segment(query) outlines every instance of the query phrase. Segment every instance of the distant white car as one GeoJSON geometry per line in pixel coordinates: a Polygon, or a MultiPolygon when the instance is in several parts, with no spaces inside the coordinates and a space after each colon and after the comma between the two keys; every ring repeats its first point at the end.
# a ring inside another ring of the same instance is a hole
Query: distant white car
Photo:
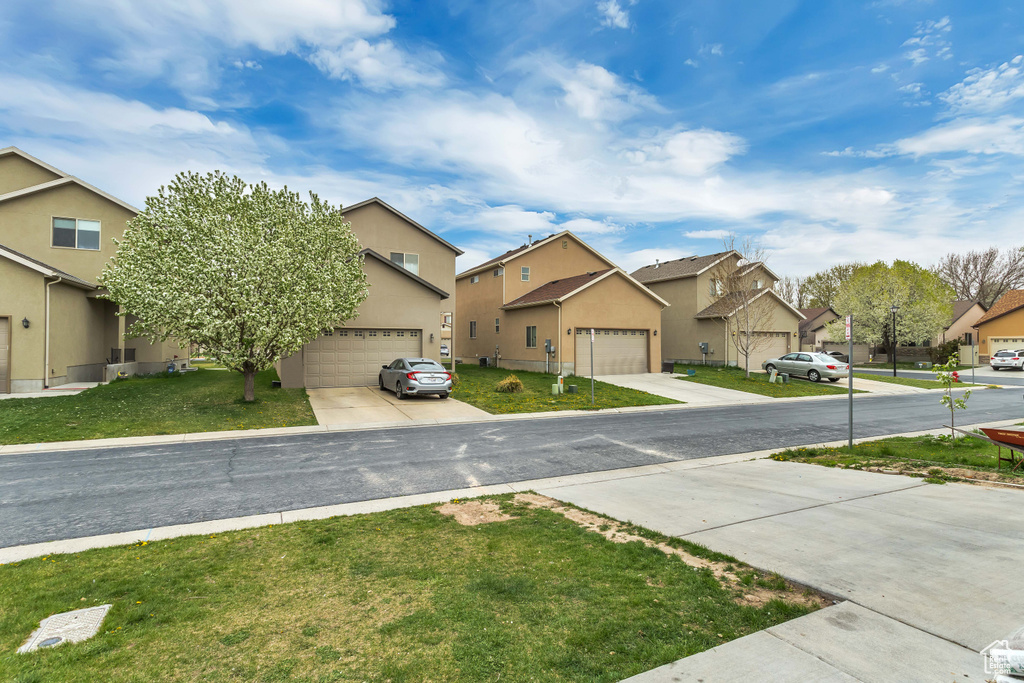
{"type": "Polygon", "coordinates": [[[1024,370],[1024,350],[1003,350],[995,353],[990,359],[990,367],[994,370],[998,370],[1004,368],[1024,370]]]}
{"type": "Polygon", "coordinates": [[[440,346],[440,352],[441,356],[446,357],[450,355],[449,345],[442,343],[440,346]]]}

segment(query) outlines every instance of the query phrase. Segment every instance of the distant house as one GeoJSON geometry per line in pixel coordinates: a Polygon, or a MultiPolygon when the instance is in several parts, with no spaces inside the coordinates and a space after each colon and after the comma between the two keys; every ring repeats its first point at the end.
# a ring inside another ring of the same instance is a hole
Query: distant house
{"type": "Polygon", "coordinates": [[[978,353],[984,363],[995,352],[1005,349],[1024,349],[1024,290],[1009,290],[980,318],[972,326],[977,332],[979,349],[978,353]]]}
{"type": "Polygon", "coordinates": [[[689,363],[706,361],[715,365],[745,365],[745,359],[733,343],[734,321],[739,309],[735,296],[723,296],[721,279],[735,273],[743,276],[742,280],[749,283],[753,295],[749,298],[770,306],[771,312],[764,326],[753,331],[754,335],[767,338],[750,356],[750,369],[759,369],[762,361],[798,349],[798,323],[804,316],[779,296],[773,289],[779,278],[762,263],[746,263],[737,251],[729,251],[701,256],[692,256],[645,266],[633,272],[633,276],[671,305],[662,313],[663,338],[661,343],[664,360],[689,363]],[[702,351],[702,343],[707,345],[707,357],[702,351]]]}
{"type": "Polygon", "coordinates": [[[985,315],[987,309],[977,301],[969,300],[962,300],[953,302],[953,310],[951,324],[932,340],[932,345],[937,346],[948,341],[959,340],[962,345],[973,345],[976,340],[976,331],[973,326],[985,315]]]}
{"type": "Polygon", "coordinates": [[[657,371],[661,358],[661,310],[667,303],[568,230],[518,247],[459,274],[456,280],[456,323],[454,330],[455,348],[464,362],[492,363],[496,357],[501,367],[585,376],[591,374],[591,353],[595,375],[634,374],[657,371]]]}
{"type": "Polygon", "coordinates": [[[821,350],[823,342],[831,340],[826,328],[827,324],[841,317],[830,307],[798,309],[805,318],[799,322],[798,330],[801,350],[821,350]]]}

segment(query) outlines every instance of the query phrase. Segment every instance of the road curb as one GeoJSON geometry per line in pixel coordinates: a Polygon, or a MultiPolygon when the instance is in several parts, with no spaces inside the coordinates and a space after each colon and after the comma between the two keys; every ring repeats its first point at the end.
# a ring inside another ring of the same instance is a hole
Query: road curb
{"type": "MultiPolygon", "coordinates": [[[[719,466],[769,457],[785,448],[763,450],[664,462],[627,468],[472,487],[269,513],[174,525],[0,548],[0,565],[51,555],[79,553],[86,550],[197,535],[205,535],[293,522],[372,513],[444,502],[454,499],[527,491],[542,488],[547,489],[719,466]]],[[[946,433],[945,428],[854,439],[855,444],[900,436],[909,437],[946,433]]],[[[962,428],[999,427],[1015,424],[1018,419],[966,425],[962,428]]],[[[846,439],[807,445],[807,447],[831,447],[847,445],[846,439]]]]}

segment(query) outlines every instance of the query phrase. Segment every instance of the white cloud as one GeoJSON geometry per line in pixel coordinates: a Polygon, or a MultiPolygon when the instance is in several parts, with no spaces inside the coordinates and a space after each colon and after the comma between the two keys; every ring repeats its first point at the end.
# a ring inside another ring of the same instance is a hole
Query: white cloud
{"type": "Polygon", "coordinates": [[[262,66],[258,62],[251,60],[236,60],[232,63],[234,67],[240,70],[248,69],[253,70],[261,70],[262,66]]]}
{"type": "Polygon", "coordinates": [[[699,63],[693,59],[689,58],[684,61],[684,64],[690,66],[694,68],[699,68],[699,63]]]}
{"type": "Polygon", "coordinates": [[[658,106],[654,98],[639,88],[625,83],[616,75],[597,65],[581,62],[571,71],[555,65],[549,66],[549,70],[559,82],[565,93],[564,102],[578,113],[581,118],[592,120],[620,120],[628,118],[643,109],[657,109],[658,106]]]}
{"type": "Polygon", "coordinates": [[[627,29],[630,24],[628,12],[622,8],[617,0],[599,0],[597,3],[597,9],[601,16],[601,25],[606,27],[627,29]]]}
{"type": "Polygon", "coordinates": [[[701,230],[684,232],[684,237],[690,239],[709,240],[723,240],[731,234],[729,230],[716,229],[718,230],[701,230]]]}
{"type": "Polygon", "coordinates": [[[699,50],[699,55],[704,56],[712,55],[717,56],[723,56],[723,45],[720,43],[714,43],[712,44],[703,44],[699,50]]]}
{"type": "Polygon", "coordinates": [[[982,114],[1000,111],[1009,106],[1016,105],[1018,100],[1024,98],[1024,56],[1018,55],[1011,60],[991,69],[984,70],[978,69],[971,71],[965,79],[939,96],[950,108],[953,113],[969,112],[982,114]]]}
{"type": "MultiPolygon", "coordinates": [[[[377,90],[415,86],[441,86],[446,79],[438,69],[421,58],[415,61],[397,48],[388,40],[371,43],[361,38],[339,48],[319,48],[309,58],[310,62],[330,77],[346,80],[356,79],[369,88],[377,90]]],[[[432,52],[430,62],[441,62],[440,55],[432,52]]]]}
{"type": "Polygon", "coordinates": [[[952,28],[951,20],[946,16],[941,19],[919,22],[913,36],[905,41],[902,46],[910,48],[903,56],[916,66],[933,58],[947,60],[953,56],[948,36],[952,28]]]}
{"type": "Polygon", "coordinates": [[[993,120],[975,118],[959,119],[952,122],[934,127],[918,135],[902,139],[895,143],[894,148],[897,153],[919,156],[954,153],[983,154],[987,155],[1002,154],[1024,155],[1024,118],[1006,115],[993,120]]]}

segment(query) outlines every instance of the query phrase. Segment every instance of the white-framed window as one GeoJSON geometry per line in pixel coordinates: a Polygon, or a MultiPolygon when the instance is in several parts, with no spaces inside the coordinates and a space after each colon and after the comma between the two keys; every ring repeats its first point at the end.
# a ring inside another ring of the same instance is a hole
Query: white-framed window
{"type": "Polygon", "coordinates": [[[478,275],[474,275],[470,277],[470,284],[475,284],[479,282],[479,277],[478,275]]]}
{"type": "Polygon", "coordinates": [[[477,321],[469,321],[469,335],[471,339],[475,339],[477,335],[477,321]]]}
{"type": "Polygon", "coordinates": [[[504,272],[504,268],[502,267],[498,267],[500,268],[496,268],[493,272],[493,277],[498,277],[502,276],[504,272]]]}
{"type": "Polygon", "coordinates": [[[495,318],[495,334],[500,333],[500,318],[495,318]]]}
{"type": "Polygon", "coordinates": [[[449,325],[453,324],[452,323],[452,314],[450,313],[445,313],[447,314],[443,314],[443,323],[449,325]]]}
{"type": "Polygon", "coordinates": [[[526,348],[536,348],[537,344],[537,330],[536,326],[526,326],[526,348]]]}
{"type": "Polygon", "coordinates": [[[530,267],[525,267],[525,266],[521,268],[521,281],[526,282],[530,280],[530,267]]]}
{"type": "Polygon", "coordinates": [[[411,272],[414,274],[418,275],[419,263],[419,259],[418,254],[395,252],[391,252],[390,257],[391,261],[411,272]]]}
{"type": "Polygon", "coordinates": [[[100,232],[101,226],[100,221],[56,217],[52,219],[52,247],[71,248],[89,250],[100,250],[100,232]]]}
{"type": "Polygon", "coordinates": [[[764,284],[763,280],[759,279],[755,279],[757,280],[754,280],[752,285],[752,289],[757,290],[758,290],[763,288],[764,284]]]}
{"type": "Polygon", "coordinates": [[[720,279],[716,278],[711,278],[709,282],[709,292],[710,296],[714,297],[718,297],[724,295],[724,288],[723,283],[720,279]]]}

